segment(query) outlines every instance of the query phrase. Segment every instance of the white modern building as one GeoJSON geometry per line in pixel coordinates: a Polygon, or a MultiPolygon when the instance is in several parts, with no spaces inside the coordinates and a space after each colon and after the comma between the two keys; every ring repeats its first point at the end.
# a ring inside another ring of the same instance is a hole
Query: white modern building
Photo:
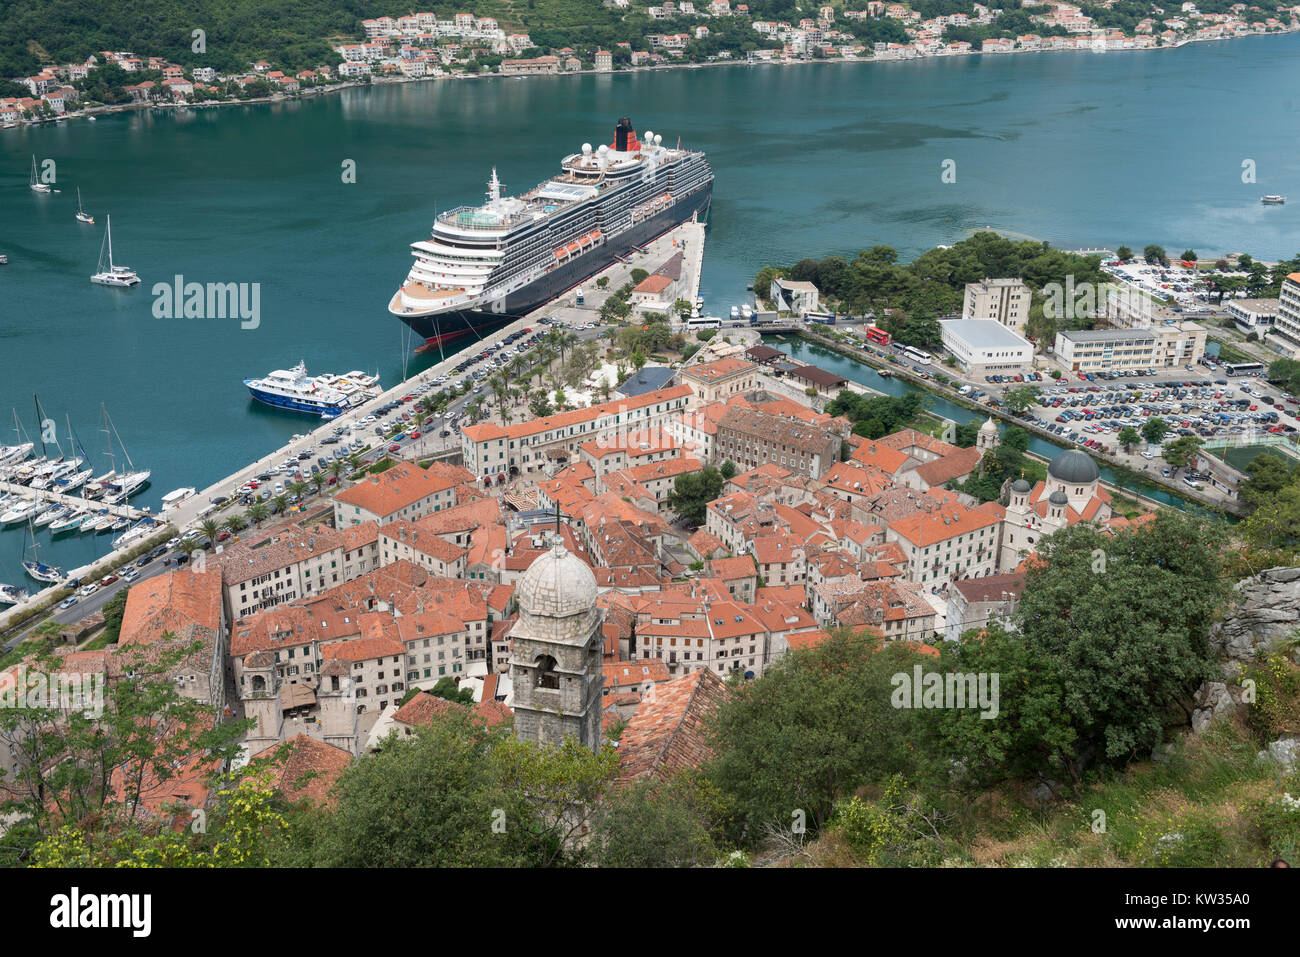
{"type": "Polygon", "coordinates": [[[1150,328],[1084,330],[1058,331],[1054,346],[1055,359],[1066,371],[1077,372],[1117,371],[1147,368],[1174,368],[1196,364],[1204,354],[1207,335],[1205,328],[1195,323],[1170,321],[1150,328]]]}
{"type": "Polygon", "coordinates": [[[1030,370],[1035,346],[1010,328],[994,319],[964,319],[940,320],[943,347],[954,356],[965,373],[972,376],[1015,374],[1030,370]]]}
{"type": "Polygon", "coordinates": [[[1291,357],[1300,357],[1300,273],[1292,273],[1287,276],[1282,285],[1276,320],[1269,337],[1270,343],[1275,347],[1287,351],[1291,357]]]}

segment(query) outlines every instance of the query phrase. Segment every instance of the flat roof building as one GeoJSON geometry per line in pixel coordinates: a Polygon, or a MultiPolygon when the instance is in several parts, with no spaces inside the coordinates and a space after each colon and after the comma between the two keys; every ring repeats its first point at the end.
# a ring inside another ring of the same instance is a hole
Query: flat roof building
{"type": "Polygon", "coordinates": [[[1205,353],[1206,330],[1198,324],[1189,322],[1167,322],[1150,328],[1083,330],[1065,330],[1057,333],[1054,349],[1056,361],[1068,371],[1087,372],[1149,368],[1171,368],[1196,364],[1205,353]]]}
{"type": "Polygon", "coordinates": [[[967,375],[1012,374],[1027,371],[1031,366],[1035,347],[1011,328],[993,319],[964,319],[940,320],[943,347],[954,356],[967,375]]]}

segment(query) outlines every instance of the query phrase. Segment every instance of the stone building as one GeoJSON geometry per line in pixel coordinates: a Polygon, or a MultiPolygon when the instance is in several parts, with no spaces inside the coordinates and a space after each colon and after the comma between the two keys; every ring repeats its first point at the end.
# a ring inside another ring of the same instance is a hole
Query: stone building
{"type": "Polygon", "coordinates": [[[597,607],[597,584],[589,566],[559,543],[534,561],[515,586],[520,615],[510,631],[511,651],[510,670],[514,690],[515,734],[519,739],[539,743],[559,743],[569,736],[596,750],[600,747],[602,696],[603,611],[597,607]]]}

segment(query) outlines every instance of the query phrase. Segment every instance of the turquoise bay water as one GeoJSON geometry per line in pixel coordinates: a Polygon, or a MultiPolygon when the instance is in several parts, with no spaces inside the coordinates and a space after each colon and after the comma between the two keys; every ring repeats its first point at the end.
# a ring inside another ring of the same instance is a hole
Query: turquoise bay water
{"type": "MultiPolygon", "coordinates": [[[[240,380],[305,359],[311,371],[378,370],[386,385],[434,360],[410,356],[401,325],[384,307],[408,268],[408,243],[425,235],[436,210],[480,200],[494,164],[509,192],[530,188],[584,142],[609,142],[616,117],[707,151],[717,176],[702,291],[714,310],[738,301],[760,266],[889,243],[905,258],[985,226],[1070,247],[1158,242],[1169,248],[1288,257],[1300,249],[1295,206],[1261,207],[1262,193],[1300,194],[1300,166],[1291,132],[1300,37],[1286,35],[1143,53],[1067,53],[895,63],[720,68],[636,74],[405,84],[287,103],[182,112],[148,111],[0,133],[0,249],[11,261],[0,272],[0,444],[10,441],[11,406],[34,433],[33,392],[60,426],[68,415],[98,469],[106,469],[99,403],[105,402],[136,466],[153,468],[153,486],[138,501],[157,507],[162,493],[184,484],[203,487],[313,422],[252,405],[240,380]],[[261,283],[261,325],[245,331],[237,321],[154,318],[151,286],[180,274],[190,282],[261,283]],[[90,285],[107,213],[113,213],[115,258],[139,271],[145,283],[124,291],[90,285]],[[32,154],[57,163],[59,195],[39,196],[26,189],[32,154]],[[73,220],[78,185],[97,226],[73,220]],[[1254,160],[1259,182],[1241,183],[1244,159],[1254,160]],[[956,162],[957,182],[941,183],[944,160],[956,162]],[[356,161],[356,184],[341,182],[346,159],[356,161]]],[[[69,567],[88,561],[108,545],[101,536],[58,541],[41,556],[69,567]]],[[[0,531],[0,581],[17,579],[21,533],[0,531]]]]}

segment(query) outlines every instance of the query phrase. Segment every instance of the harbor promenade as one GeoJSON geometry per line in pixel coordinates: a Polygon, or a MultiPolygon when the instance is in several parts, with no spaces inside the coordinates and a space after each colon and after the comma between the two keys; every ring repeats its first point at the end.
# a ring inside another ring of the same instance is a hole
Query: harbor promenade
{"type": "MultiPolygon", "coordinates": [[[[433,381],[438,375],[459,376],[453,371],[466,350],[480,351],[527,327],[537,330],[543,318],[550,320],[552,328],[567,326],[575,328],[599,322],[599,307],[606,297],[630,278],[633,268],[655,269],[686,241],[682,288],[698,291],[705,240],[703,223],[686,223],[669,231],[585,282],[585,305],[577,306],[573,290],[519,319],[474,340],[458,343],[456,352],[447,354],[436,364],[393,385],[378,396],[336,418],[322,421],[320,425],[213,483],[155,518],[171,526],[173,536],[195,528],[207,517],[221,521],[228,513],[241,511],[236,490],[246,482],[305,451],[321,449],[322,442],[340,426],[349,427],[373,447],[379,441],[369,428],[358,423],[375,409],[409,394],[413,387],[433,381]],[[610,278],[606,290],[597,290],[594,281],[602,275],[610,278]],[[213,499],[226,499],[215,509],[213,499]]],[[[126,550],[110,552],[90,564],[67,572],[73,578],[98,578],[124,562],[126,550]]],[[[0,629],[5,627],[9,618],[50,596],[62,586],[51,586],[29,597],[27,601],[0,611],[0,629]]],[[[398,453],[425,458],[426,446],[421,442],[398,453]]],[[[435,417],[429,424],[430,430],[443,427],[435,417]]],[[[481,383],[466,396],[487,387],[481,383]]],[[[455,444],[459,437],[452,435],[448,442],[455,444]]],[[[141,518],[147,513],[131,508],[141,518]]],[[[74,499],[75,504],[88,504],[82,500],[74,499]]]]}

